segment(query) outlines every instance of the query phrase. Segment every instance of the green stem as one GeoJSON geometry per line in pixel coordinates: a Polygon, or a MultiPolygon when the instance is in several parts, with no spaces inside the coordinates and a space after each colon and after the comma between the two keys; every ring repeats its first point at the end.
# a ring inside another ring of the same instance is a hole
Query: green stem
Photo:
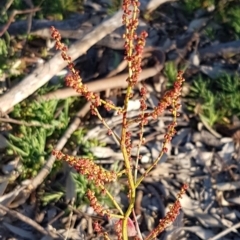
{"type": "MultiPolygon", "coordinates": [[[[103,188],[109,198],[111,199],[114,205],[118,210],[120,212],[121,216],[124,216],[124,214],[121,208],[114,198],[108,190],[103,186],[101,186],[102,190],[103,188]]],[[[120,215],[115,215],[118,216],[117,218],[119,218],[119,216],[120,215]]]]}

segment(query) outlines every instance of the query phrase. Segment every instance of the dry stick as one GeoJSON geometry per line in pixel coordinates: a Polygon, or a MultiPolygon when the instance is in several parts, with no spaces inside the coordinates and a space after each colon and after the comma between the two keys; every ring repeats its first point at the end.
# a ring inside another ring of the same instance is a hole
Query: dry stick
{"type": "Polygon", "coordinates": [[[137,217],[135,213],[135,211],[133,208],[133,217],[135,222],[135,226],[136,228],[137,234],[140,240],[143,240],[142,234],[140,229],[139,226],[138,222],[137,221],[137,217]]]}
{"type": "MultiPolygon", "coordinates": [[[[62,149],[72,134],[78,127],[81,121],[80,118],[81,118],[86,115],[90,108],[90,102],[86,103],[84,107],[77,113],[77,117],[75,119],[70,125],[67,130],[56,145],[55,150],[59,150],[58,151],[62,150],[62,149]]],[[[29,187],[30,191],[32,189],[36,189],[44,180],[50,172],[56,159],[55,156],[51,155],[44,166],[36,177],[33,179],[32,180],[29,187]]]]}
{"type": "Polygon", "coordinates": [[[226,229],[220,233],[209,239],[210,240],[217,240],[221,238],[231,232],[239,228],[240,228],[240,222],[226,229]]]}
{"type": "Polygon", "coordinates": [[[49,128],[53,128],[53,125],[49,124],[43,124],[39,122],[35,121],[37,122],[29,122],[18,120],[11,118],[1,118],[0,116],[0,122],[11,123],[24,126],[29,126],[27,127],[33,126],[42,127],[47,129],[49,128]]]}
{"type": "Polygon", "coordinates": [[[6,25],[5,25],[0,33],[0,37],[2,37],[2,36],[8,29],[10,25],[13,21],[16,15],[31,13],[33,13],[40,10],[42,8],[37,7],[35,8],[24,10],[14,10],[11,15],[6,25]]]}
{"type": "MultiPolygon", "coordinates": [[[[121,87],[123,88],[127,86],[127,82],[126,81],[128,75],[129,74],[126,73],[115,76],[116,77],[106,78],[101,79],[85,84],[88,86],[88,90],[92,92],[97,92],[101,91],[106,90],[107,87],[109,89],[121,87]]],[[[44,100],[59,99],[64,99],[73,96],[78,96],[80,95],[76,91],[71,88],[66,88],[64,89],[60,89],[48,94],[39,97],[39,100],[44,100]]],[[[142,70],[142,71],[138,80],[140,81],[145,80],[145,79],[156,75],[163,68],[164,64],[165,63],[161,62],[154,67],[142,70]]]]}
{"type": "Polygon", "coordinates": [[[198,53],[201,60],[214,58],[218,56],[231,56],[232,54],[236,55],[240,53],[240,40],[236,40],[238,41],[226,42],[228,43],[222,43],[212,46],[208,46],[204,48],[199,49],[198,53]]]}
{"type": "MultiPolygon", "coordinates": [[[[20,102],[25,99],[50,80],[53,76],[64,68],[68,64],[62,60],[61,54],[59,51],[54,57],[44,64],[36,69],[31,74],[24,78],[21,82],[0,98],[0,113],[3,114],[20,102]]],[[[122,11],[118,11],[115,15],[98,26],[92,31],[85,36],[70,47],[68,52],[71,57],[73,61],[77,58],[83,54],[92,46],[104,37],[109,34],[117,28],[122,26],[121,15],[122,17],[122,11]]]]}
{"type": "MultiPolygon", "coordinates": [[[[28,21],[27,26],[27,36],[29,36],[32,26],[33,15],[32,11],[28,16],[27,21],[28,21]]],[[[32,10],[34,7],[34,6],[32,2],[32,0],[25,0],[25,2],[32,10]]]]}
{"type": "MultiPolygon", "coordinates": [[[[39,232],[44,235],[51,235],[53,234],[49,232],[42,227],[36,222],[34,221],[30,218],[14,210],[10,210],[10,209],[6,207],[1,204],[0,205],[0,209],[2,210],[8,214],[26,223],[34,228],[39,232]]],[[[56,235],[55,236],[56,238],[56,235]]]]}
{"type": "MultiPolygon", "coordinates": [[[[31,34],[39,36],[45,38],[49,39],[51,35],[49,31],[49,27],[53,25],[58,29],[63,39],[64,38],[77,39],[81,39],[87,32],[93,28],[90,26],[84,26],[84,28],[79,27],[75,28],[80,24],[89,19],[88,13],[84,14],[79,14],[74,18],[66,19],[62,21],[41,20],[33,19],[33,23],[32,27],[31,34]]],[[[9,29],[12,35],[26,34],[27,27],[28,21],[22,20],[13,23],[9,29]]],[[[153,8],[157,8],[160,5],[171,0],[153,0],[151,1],[141,0],[141,5],[140,7],[142,12],[150,12],[153,8]]],[[[120,48],[118,39],[113,41],[114,42],[107,43],[107,46],[114,49],[123,49],[123,43],[120,48]]],[[[0,25],[0,30],[4,27],[0,25]]],[[[104,42],[103,46],[105,46],[105,39],[104,42]]]]}

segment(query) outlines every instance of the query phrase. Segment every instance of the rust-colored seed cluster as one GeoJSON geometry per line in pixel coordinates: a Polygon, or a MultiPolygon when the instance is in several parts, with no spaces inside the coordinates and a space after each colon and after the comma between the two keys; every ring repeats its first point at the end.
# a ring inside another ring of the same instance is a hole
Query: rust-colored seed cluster
{"type": "MultiPolygon", "coordinates": [[[[176,81],[173,88],[165,93],[163,97],[159,102],[157,106],[154,108],[153,112],[145,114],[143,110],[146,110],[146,89],[143,87],[140,92],[141,96],[140,100],[142,113],[140,115],[135,121],[140,122],[140,126],[145,126],[148,122],[148,118],[151,117],[155,119],[161,115],[168,107],[172,107],[169,111],[173,114],[173,122],[168,126],[168,130],[164,137],[164,146],[172,140],[173,137],[176,133],[175,126],[176,128],[177,123],[176,119],[178,115],[178,111],[181,106],[179,102],[180,97],[182,89],[182,86],[185,80],[183,77],[183,71],[179,71],[177,77],[176,81]]],[[[162,152],[166,152],[169,150],[165,147],[164,147],[162,152]]]]}
{"type": "Polygon", "coordinates": [[[138,18],[139,13],[139,9],[138,9],[140,5],[139,1],[135,0],[124,0],[122,8],[124,12],[122,19],[123,23],[126,27],[126,33],[122,36],[125,40],[125,42],[124,47],[126,52],[125,57],[129,64],[129,69],[131,73],[128,78],[127,80],[132,88],[138,81],[139,75],[141,72],[141,65],[142,55],[146,41],[146,38],[148,35],[146,31],[144,31],[138,36],[137,37],[136,30],[139,23],[138,18]]]}
{"type": "MultiPolygon", "coordinates": [[[[143,86],[140,91],[141,98],[140,101],[140,105],[141,103],[140,107],[141,111],[145,111],[147,108],[146,100],[147,98],[147,90],[145,86],[143,86]]],[[[144,125],[147,123],[146,121],[144,125]]]]}
{"type": "Polygon", "coordinates": [[[61,51],[61,55],[64,61],[65,61],[68,63],[68,67],[70,71],[70,73],[66,78],[66,82],[68,86],[73,88],[78,92],[82,94],[84,93],[87,94],[88,92],[87,86],[82,84],[82,80],[80,76],[78,71],[75,68],[70,56],[67,53],[68,49],[61,41],[61,36],[57,29],[56,29],[53,27],[51,27],[51,31],[52,33],[51,35],[56,41],[55,45],[56,49],[61,51]]]}
{"type": "Polygon", "coordinates": [[[131,155],[132,143],[131,139],[131,135],[132,135],[130,131],[126,132],[126,134],[125,143],[128,155],[129,157],[131,155]]]}
{"type": "Polygon", "coordinates": [[[159,102],[157,107],[155,107],[154,111],[146,116],[150,116],[151,115],[153,119],[157,119],[165,110],[168,107],[172,105],[172,107],[171,111],[177,111],[180,107],[181,106],[178,102],[182,91],[182,87],[183,83],[185,80],[183,77],[183,71],[179,71],[178,73],[176,83],[175,81],[173,89],[166,92],[160,102],[159,102]]]}
{"type": "Polygon", "coordinates": [[[172,111],[176,111],[180,108],[180,104],[178,102],[181,94],[183,82],[186,80],[183,77],[183,71],[179,71],[177,77],[176,81],[175,81],[173,89],[166,92],[161,100],[158,105],[151,114],[148,114],[148,116],[150,115],[154,118],[152,119],[156,119],[168,108],[166,107],[172,106],[171,112],[172,111]]]}
{"type": "Polygon", "coordinates": [[[85,97],[88,102],[89,100],[92,104],[91,106],[92,114],[96,115],[95,107],[96,108],[104,104],[105,108],[108,110],[115,109],[115,105],[110,101],[106,101],[108,102],[101,101],[100,96],[96,93],[89,91],[87,85],[83,84],[78,70],[76,70],[73,62],[71,58],[67,53],[68,49],[61,41],[61,36],[57,29],[53,27],[51,27],[51,35],[55,40],[56,41],[55,45],[56,49],[61,51],[61,55],[64,61],[66,61],[68,65],[69,73],[65,78],[65,81],[67,86],[72,88],[78,93],[85,97]]]}
{"type": "Polygon", "coordinates": [[[60,160],[62,159],[69,163],[70,166],[74,167],[74,169],[81,174],[87,177],[88,180],[92,181],[98,186],[102,188],[102,187],[105,183],[109,183],[116,180],[118,175],[114,172],[110,172],[106,170],[95,164],[92,160],[84,158],[77,158],[73,156],[66,155],[59,151],[55,150],[54,149],[53,154],[56,158],[60,160]]]}
{"type": "Polygon", "coordinates": [[[90,206],[94,209],[95,212],[101,216],[111,217],[110,216],[110,211],[108,209],[104,209],[103,207],[98,201],[95,195],[95,193],[88,189],[86,194],[90,202],[90,206]]]}
{"type": "MultiPolygon", "coordinates": [[[[132,98],[132,88],[137,82],[142,71],[141,66],[143,52],[148,33],[144,31],[139,35],[135,34],[139,23],[139,8],[140,4],[139,0],[123,0],[122,6],[124,13],[122,19],[123,23],[126,27],[126,31],[123,37],[125,40],[125,59],[128,63],[129,74],[127,79],[128,85],[127,91],[123,108],[118,108],[110,101],[101,99],[99,95],[88,90],[87,86],[82,83],[82,79],[79,73],[76,69],[71,58],[67,52],[67,47],[61,41],[61,36],[57,30],[53,27],[51,28],[52,36],[56,41],[56,49],[60,50],[63,60],[67,62],[68,68],[70,73],[65,77],[66,84],[84,97],[91,103],[91,113],[96,115],[103,121],[97,109],[101,104],[109,111],[114,109],[120,114],[122,114],[123,119],[122,123],[121,148],[124,156],[125,166],[125,173],[128,180],[129,190],[128,195],[130,202],[129,208],[125,214],[112,196],[112,200],[121,215],[115,225],[115,230],[119,240],[127,237],[136,237],[133,239],[139,239],[133,222],[129,217],[134,206],[135,196],[134,192],[141,179],[135,183],[133,176],[133,169],[131,155],[132,146],[131,133],[128,126],[135,121],[139,124],[141,133],[139,134],[140,144],[144,144],[143,131],[144,126],[148,123],[149,118],[157,119],[168,108],[173,115],[173,122],[168,126],[168,130],[164,137],[164,146],[162,151],[159,156],[164,152],[167,152],[166,144],[171,141],[176,132],[175,128],[177,124],[178,111],[180,107],[179,99],[181,94],[182,87],[184,80],[182,71],[179,71],[176,81],[173,88],[165,93],[157,105],[151,113],[145,113],[147,106],[146,102],[147,98],[147,90],[144,85],[140,91],[140,114],[135,120],[127,119],[127,108],[129,100],[132,98]]],[[[60,151],[54,150],[53,154],[58,160],[62,159],[69,163],[69,165],[75,168],[77,172],[83,175],[89,180],[93,182],[102,192],[111,196],[104,185],[117,180],[117,173],[108,171],[97,165],[92,160],[85,158],[79,158],[65,154],[60,151]]],[[[154,239],[175,220],[181,208],[180,199],[186,191],[188,185],[184,185],[179,193],[175,202],[166,215],[159,223],[157,227],[147,236],[146,240],[154,239]]],[[[104,209],[97,199],[94,192],[88,189],[86,194],[92,207],[97,214],[108,217],[113,216],[108,209],[104,209]]],[[[110,239],[99,223],[95,223],[94,228],[96,232],[103,235],[105,239],[110,239]]],[[[157,163],[158,158],[154,163],[142,177],[146,176],[157,163]]],[[[109,129],[107,134],[111,135],[114,133],[109,129]]]]}
{"type": "Polygon", "coordinates": [[[110,239],[107,232],[105,231],[104,230],[102,226],[97,222],[94,222],[93,225],[94,232],[95,231],[99,234],[104,236],[102,237],[106,240],[110,240],[110,239]]]}
{"type": "MultiPolygon", "coordinates": [[[[185,80],[183,77],[183,72],[181,71],[179,71],[177,77],[177,79],[172,90],[168,91],[164,96],[162,100],[159,104],[157,108],[155,109],[153,113],[153,117],[155,117],[159,115],[165,109],[169,106],[171,106],[171,108],[170,110],[174,116],[173,121],[168,127],[168,130],[164,137],[164,144],[170,143],[173,137],[176,133],[175,126],[176,128],[177,123],[176,119],[178,115],[178,111],[181,106],[181,103],[180,105],[179,100],[181,93],[183,83],[185,80]]],[[[165,147],[162,151],[166,152],[169,150],[165,147]]]]}
{"type": "Polygon", "coordinates": [[[120,240],[122,240],[122,220],[120,220],[116,222],[114,228],[115,231],[117,235],[117,239],[120,240]]]}
{"type": "Polygon", "coordinates": [[[175,202],[168,212],[164,218],[160,220],[158,226],[147,236],[146,240],[153,239],[154,239],[162,232],[171,224],[174,222],[178,215],[181,209],[180,200],[185,193],[188,188],[189,187],[185,184],[184,184],[181,189],[177,196],[177,198],[175,202]]]}
{"type": "Polygon", "coordinates": [[[93,225],[94,232],[95,230],[97,233],[101,233],[103,230],[102,226],[97,222],[94,222],[93,225]]]}

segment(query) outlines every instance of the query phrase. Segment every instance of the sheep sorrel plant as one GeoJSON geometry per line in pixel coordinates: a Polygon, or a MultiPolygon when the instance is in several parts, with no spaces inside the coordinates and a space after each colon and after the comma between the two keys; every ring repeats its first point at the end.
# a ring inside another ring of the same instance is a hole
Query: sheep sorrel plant
{"type": "MultiPolygon", "coordinates": [[[[117,107],[110,101],[101,99],[98,94],[89,91],[87,86],[83,84],[79,73],[75,68],[70,56],[67,53],[67,47],[61,41],[61,37],[58,31],[52,26],[52,36],[56,41],[56,48],[62,52],[62,58],[67,61],[70,74],[66,76],[66,84],[74,89],[84,97],[91,103],[91,113],[97,116],[108,130],[108,132],[120,146],[124,161],[124,168],[119,172],[111,172],[99,166],[90,159],[73,157],[56,150],[52,152],[58,160],[63,159],[76,169],[78,173],[84,175],[88,180],[92,182],[105,194],[109,197],[118,211],[118,214],[113,214],[110,209],[106,209],[101,205],[93,192],[89,189],[86,193],[92,207],[97,214],[109,218],[118,219],[115,224],[115,231],[118,239],[126,240],[130,237],[136,239],[143,239],[134,212],[134,206],[136,198],[136,189],[153,168],[157,165],[162,156],[167,150],[167,146],[176,132],[175,128],[177,123],[178,110],[180,107],[179,98],[181,94],[182,85],[184,81],[183,76],[183,72],[179,70],[173,89],[167,91],[152,112],[146,113],[146,88],[144,87],[140,90],[141,104],[139,116],[131,120],[128,116],[127,110],[129,101],[132,97],[132,92],[134,87],[138,82],[138,78],[141,71],[141,60],[147,34],[143,32],[139,35],[135,34],[138,25],[139,9],[139,0],[124,0],[122,5],[123,9],[123,14],[122,21],[126,28],[124,36],[126,54],[125,58],[128,63],[128,77],[126,80],[128,84],[123,107],[117,107]],[[167,133],[165,135],[162,149],[157,158],[144,174],[139,176],[138,171],[138,162],[141,157],[139,148],[144,142],[143,131],[149,120],[158,118],[166,109],[170,110],[173,115],[173,121],[168,127],[167,133]],[[129,204],[127,210],[123,211],[121,207],[108,190],[107,185],[125,174],[128,182],[128,192],[129,204]],[[98,106],[103,106],[108,110],[115,110],[118,114],[122,115],[122,129],[120,138],[109,127],[98,111],[98,106]],[[137,159],[132,159],[131,154],[133,145],[129,128],[132,123],[139,123],[140,130],[137,159]]],[[[160,220],[156,228],[152,230],[146,238],[147,240],[154,239],[168,226],[176,219],[180,209],[180,199],[187,189],[187,185],[184,185],[177,196],[177,199],[164,218],[160,220]]],[[[100,224],[96,221],[94,228],[96,232],[103,235],[105,239],[110,239],[108,234],[100,224]]]]}

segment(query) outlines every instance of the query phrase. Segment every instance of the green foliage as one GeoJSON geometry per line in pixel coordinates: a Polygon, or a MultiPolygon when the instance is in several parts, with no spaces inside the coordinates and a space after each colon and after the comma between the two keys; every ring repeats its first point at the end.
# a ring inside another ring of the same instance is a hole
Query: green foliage
{"type": "Polygon", "coordinates": [[[9,134],[9,146],[8,153],[13,152],[21,157],[22,163],[23,164],[21,177],[23,179],[35,176],[45,162],[45,157],[47,156],[47,152],[45,150],[45,146],[47,137],[47,133],[45,129],[41,128],[36,128],[20,126],[18,135],[9,134]]]}
{"type": "MultiPolygon", "coordinates": [[[[38,18],[42,19],[51,17],[49,18],[56,20],[61,20],[67,17],[68,17],[68,15],[74,12],[82,11],[83,9],[83,0],[57,0],[53,1],[49,0],[42,0],[42,2],[39,6],[43,9],[41,11],[37,13],[38,18]]],[[[39,0],[34,0],[35,6],[38,6],[39,4],[39,0]]]]}
{"type": "MultiPolygon", "coordinates": [[[[61,20],[65,18],[70,14],[76,12],[82,11],[83,9],[83,0],[53,0],[55,1],[49,0],[33,0],[33,5],[36,7],[40,7],[41,9],[40,11],[36,12],[35,18],[43,19],[50,18],[53,20],[61,20]]],[[[14,0],[8,12],[5,12],[0,5],[0,10],[2,10],[2,15],[0,19],[1,24],[2,23],[6,23],[10,14],[10,11],[15,10],[21,10],[29,8],[29,6],[24,2],[26,1],[18,0],[14,0]]],[[[22,19],[27,17],[24,15],[18,15],[14,18],[17,19],[22,19]]]]}
{"type": "Polygon", "coordinates": [[[183,0],[183,4],[185,9],[188,13],[191,13],[197,9],[201,7],[201,0],[191,1],[193,0],[183,0]]]}
{"type": "Polygon", "coordinates": [[[217,13],[217,19],[218,19],[223,23],[232,28],[234,31],[238,36],[239,39],[240,29],[240,8],[239,1],[229,1],[223,2],[223,0],[221,4],[219,4],[219,10],[217,13]]]}
{"type": "MultiPolygon", "coordinates": [[[[166,76],[167,80],[167,88],[169,88],[173,87],[173,85],[176,80],[178,72],[178,70],[175,63],[173,62],[175,61],[169,61],[165,63],[164,70],[164,75],[166,76]]],[[[178,67],[183,71],[185,71],[187,67],[187,65],[183,64],[178,67]]]]}
{"type": "Polygon", "coordinates": [[[210,40],[214,40],[216,37],[216,31],[210,26],[206,26],[208,27],[204,28],[204,32],[206,35],[206,37],[207,35],[210,40]]]}
{"type": "Polygon", "coordinates": [[[210,7],[210,6],[215,4],[215,0],[183,0],[181,1],[184,8],[188,13],[192,13],[198,9],[201,8],[205,8],[210,7]]]}
{"type": "Polygon", "coordinates": [[[49,203],[52,202],[56,202],[60,200],[64,195],[64,190],[60,191],[55,191],[51,190],[53,191],[44,194],[44,196],[41,196],[41,200],[44,207],[45,206],[49,203]]]}
{"type": "Polygon", "coordinates": [[[8,52],[7,49],[7,45],[5,40],[4,39],[0,39],[0,56],[2,57],[6,57],[8,52]]]}
{"type": "Polygon", "coordinates": [[[77,197],[76,201],[78,205],[85,203],[89,203],[88,198],[87,200],[86,193],[88,189],[89,189],[95,192],[95,195],[99,201],[100,202],[110,206],[112,203],[108,197],[104,194],[102,194],[101,190],[98,189],[95,184],[87,180],[84,176],[77,173],[72,173],[72,176],[74,181],[76,185],[76,193],[77,197]]]}
{"type": "Polygon", "coordinates": [[[91,148],[98,146],[105,146],[105,144],[101,142],[100,142],[96,139],[90,139],[86,140],[84,137],[86,134],[88,130],[84,128],[79,128],[81,129],[76,130],[72,135],[70,139],[69,144],[72,145],[77,144],[81,150],[81,156],[83,157],[90,158],[94,159],[95,157],[91,150],[91,148]]]}
{"type": "MultiPolygon", "coordinates": [[[[231,29],[235,33],[237,38],[239,38],[240,36],[240,9],[239,0],[233,0],[229,1],[221,0],[218,1],[214,0],[181,0],[181,4],[182,4],[184,10],[189,14],[191,14],[197,10],[201,8],[207,8],[211,6],[215,6],[216,11],[213,12],[213,16],[216,22],[220,25],[224,24],[231,29]]],[[[212,37],[211,29],[208,29],[207,31],[212,37]]]]}
{"type": "Polygon", "coordinates": [[[108,6],[107,9],[108,14],[111,15],[113,14],[121,8],[122,1],[120,0],[112,0],[111,3],[112,4],[108,6]]]}
{"type": "Polygon", "coordinates": [[[6,59],[8,54],[8,47],[6,42],[2,37],[0,40],[0,77],[6,69],[7,67],[6,63],[6,59]]]}
{"type": "MultiPolygon", "coordinates": [[[[54,122],[54,112],[55,112],[58,105],[64,102],[66,103],[66,101],[62,102],[58,100],[42,101],[35,100],[30,97],[15,106],[13,111],[12,112],[12,117],[17,118],[28,121],[32,120],[41,122],[47,124],[52,123],[53,120],[54,122]]],[[[61,87],[61,84],[57,85],[50,85],[46,84],[37,91],[34,95],[39,97],[40,99],[40,96],[55,90],[61,87]]],[[[64,111],[59,114],[63,114],[68,115],[68,107],[65,106],[64,111]]],[[[70,103],[70,99],[66,100],[70,103]]]]}
{"type": "Polygon", "coordinates": [[[240,6],[237,6],[239,7],[229,9],[228,14],[229,17],[228,24],[233,27],[234,31],[238,34],[240,34],[240,6]]]}
{"type": "MultiPolygon", "coordinates": [[[[22,170],[21,178],[23,179],[35,176],[40,169],[51,152],[53,146],[49,146],[46,148],[47,139],[54,135],[59,135],[67,127],[69,120],[68,114],[69,106],[71,101],[69,99],[62,101],[57,100],[53,100],[42,102],[35,101],[28,99],[21,103],[16,105],[12,113],[11,112],[11,117],[21,120],[24,123],[19,127],[14,127],[14,133],[9,135],[9,145],[7,150],[8,154],[16,154],[20,156],[23,165],[22,170]],[[61,105],[62,110],[59,114],[55,115],[61,105]],[[33,126],[28,126],[24,125],[25,121],[29,125],[33,126]]],[[[47,87],[45,86],[38,92],[46,92],[47,87]]]]}
{"type": "Polygon", "coordinates": [[[2,38],[0,38],[0,76],[4,73],[6,73],[10,75],[16,75],[12,69],[12,67],[14,64],[16,57],[14,57],[15,52],[13,47],[11,47],[11,42],[9,34],[6,32],[2,38]]]}
{"type": "Polygon", "coordinates": [[[212,126],[217,123],[225,123],[226,119],[230,119],[234,115],[240,117],[240,86],[239,75],[231,76],[227,74],[218,79],[204,79],[200,76],[193,82],[189,96],[188,103],[189,109],[196,112],[198,114],[208,122],[208,124],[212,126]]]}
{"type": "Polygon", "coordinates": [[[164,69],[164,73],[168,80],[167,85],[167,87],[171,87],[175,81],[177,76],[178,71],[174,62],[172,61],[168,62],[166,62],[164,69]]]}
{"type": "MultiPolygon", "coordinates": [[[[45,161],[46,157],[50,155],[54,146],[46,147],[48,139],[58,139],[61,132],[66,129],[69,121],[69,109],[71,103],[71,110],[74,111],[72,108],[77,100],[78,109],[81,101],[79,103],[79,98],[73,98],[64,101],[54,100],[41,102],[26,100],[16,106],[12,114],[13,118],[19,118],[23,119],[29,123],[39,123],[43,124],[43,127],[21,127],[20,131],[21,135],[20,139],[15,139],[14,143],[11,136],[10,150],[20,155],[23,163],[23,172],[21,176],[24,178],[35,175],[39,170],[45,161]],[[56,119],[55,117],[59,107],[64,104],[64,107],[56,119]]],[[[67,149],[74,149],[79,148],[81,151],[81,157],[84,157],[94,159],[94,155],[91,150],[92,147],[100,146],[104,146],[104,144],[95,139],[86,139],[84,138],[88,130],[84,128],[79,128],[73,133],[68,142],[67,149]]],[[[70,173],[76,186],[76,200],[78,204],[82,204],[87,203],[85,196],[87,189],[91,189],[95,191],[100,198],[102,194],[96,190],[94,185],[90,183],[82,176],[77,173],[70,173]]],[[[60,184],[53,190],[47,191],[41,198],[43,205],[46,205],[51,202],[57,202],[65,195],[66,191],[60,184]]],[[[59,87],[59,86],[48,87],[47,85],[38,90],[37,95],[41,95],[51,91],[59,87]]],[[[58,166],[61,162],[57,161],[56,164],[59,164],[52,170],[56,173],[58,166]]],[[[104,195],[103,202],[107,200],[104,195]]]]}
{"type": "MultiPolygon", "coordinates": [[[[217,1],[213,0],[182,0],[182,5],[186,12],[190,14],[200,8],[205,8],[209,7],[214,4],[216,11],[213,12],[213,16],[216,23],[220,25],[224,25],[231,29],[235,33],[237,38],[239,38],[240,30],[240,9],[239,0],[233,0],[229,1],[221,0],[217,1]]],[[[212,37],[209,38],[213,39],[213,35],[211,31],[211,29],[206,29],[207,33],[212,37]]]]}

